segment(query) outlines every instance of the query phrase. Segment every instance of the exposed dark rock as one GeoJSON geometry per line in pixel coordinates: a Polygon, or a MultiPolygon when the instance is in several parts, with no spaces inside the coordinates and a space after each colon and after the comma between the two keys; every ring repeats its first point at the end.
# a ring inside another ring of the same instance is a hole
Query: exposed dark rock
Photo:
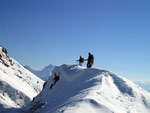
{"type": "Polygon", "coordinates": [[[23,73],[19,70],[17,71],[21,74],[23,73]]]}
{"type": "Polygon", "coordinates": [[[3,51],[6,55],[7,54],[7,50],[6,49],[2,47],[2,53],[3,51]]]}

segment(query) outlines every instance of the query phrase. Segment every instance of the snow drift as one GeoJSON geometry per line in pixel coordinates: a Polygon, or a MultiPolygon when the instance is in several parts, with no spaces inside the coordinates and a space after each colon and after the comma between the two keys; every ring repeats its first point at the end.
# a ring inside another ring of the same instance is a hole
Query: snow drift
{"type": "Polygon", "coordinates": [[[33,98],[34,97],[39,94],[42,89],[43,85],[43,81],[27,70],[25,68],[12,58],[11,58],[6,49],[0,46],[0,111],[1,113],[1,109],[3,113],[4,108],[12,108],[10,107],[18,108],[29,104],[33,98]]]}
{"type": "Polygon", "coordinates": [[[63,65],[55,68],[52,73],[48,80],[44,85],[44,89],[42,91],[27,108],[23,109],[23,111],[21,112],[28,113],[150,113],[150,93],[136,85],[132,82],[124,78],[106,70],[96,69],[90,68],[86,68],[75,65],[63,65]],[[55,84],[55,74],[59,75],[59,79],[55,84]],[[52,84],[54,86],[51,88],[52,84]]]}

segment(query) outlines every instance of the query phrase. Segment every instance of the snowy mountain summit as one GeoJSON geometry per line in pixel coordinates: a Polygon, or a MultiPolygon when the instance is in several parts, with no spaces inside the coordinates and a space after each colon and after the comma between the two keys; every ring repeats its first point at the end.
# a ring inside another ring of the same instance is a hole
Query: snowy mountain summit
{"type": "Polygon", "coordinates": [[[3,113],[5,108],[19,108],[28,105],[34,97],[38,95],[42,89],[43,85],[44,82],[33,74],[27,70],[25,68],[12,58],[11,58],[6,49],[1,46],[0,47],[0,112],[2,112],[3,113]]]}
{"type": "Polygon", "coordinates": [[[52,74],[44,85],[44,89],[42,91],[34,100],[24,111],[26,113],[150,113],[150,93],[143,89],[138,86],[129,80],[126,79],[113,73],[106,70],[97,69],[91,68],[86,68],[75,65],[64,65],[57,67],[53,70],[52,74]]]}

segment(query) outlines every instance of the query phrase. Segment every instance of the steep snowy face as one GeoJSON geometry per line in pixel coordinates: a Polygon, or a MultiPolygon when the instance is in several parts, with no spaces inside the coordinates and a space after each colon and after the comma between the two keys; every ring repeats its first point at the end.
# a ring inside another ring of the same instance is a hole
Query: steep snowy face
{"type": "Polygon", "coordinates": [[[27,113],[81,113],[150,113],[150,93],[136,85],[132,82],[126,79],[108,71],[99,69],[87,68],[82,67],[75,65],[63,65],[59,67],[57,67],[53,70],[52,74],[48,80],[44,85],[44,89],[42,91],[34,100],[30,106],[23,110],[27,113]]]}
{"type": "Polygon", "coordinates": [[[2,107],[1,106],[3,105],[6,107],[21,107],[27,105],[33,98],[34,97],[38,94],[39,94],[42,89],[43,83],[43,81],[37,77],[27,70],[25,68],[12,58],[8,54],[6,49],[0,46],[0,104],[1,104],[0,107],[2,111],[2,107]]]}

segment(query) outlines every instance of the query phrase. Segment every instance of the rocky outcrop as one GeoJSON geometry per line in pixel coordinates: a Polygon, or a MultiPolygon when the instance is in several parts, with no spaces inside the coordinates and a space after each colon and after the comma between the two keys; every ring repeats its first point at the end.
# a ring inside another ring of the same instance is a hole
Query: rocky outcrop
{"type": "Polygon", "coordinates": [[[7,49],[3,48],[5,47],[0,46],[0,62],[6,66],[7,67],[11,66],[9,65],[13,66],[13,62],[9,55],[8,56],[7,49]]]}

